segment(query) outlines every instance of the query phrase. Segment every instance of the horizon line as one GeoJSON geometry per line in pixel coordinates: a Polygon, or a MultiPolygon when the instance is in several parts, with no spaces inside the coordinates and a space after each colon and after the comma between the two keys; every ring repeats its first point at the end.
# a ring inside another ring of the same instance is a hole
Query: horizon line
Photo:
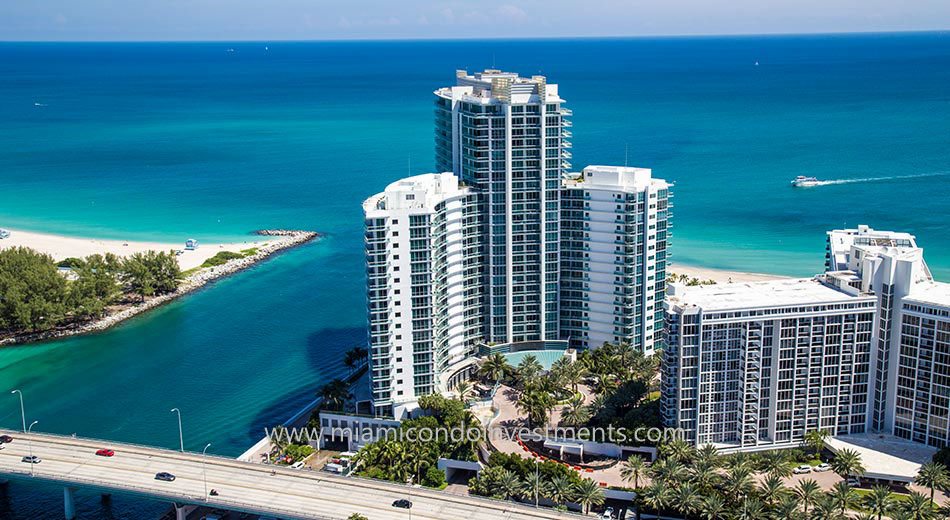
{"type": "Polygon", "coordinates": [[[91,39],[87,40],[77,39],[46,40],[34,39],[0,39],[0,43],[269,43],[273,42],[296,43],[347,43],[370,42],[426,42],[449,41],[454,42],[477,41],[529,41],[654,39],[726,38],[800,37],[817,36],[851,36],[874,35],[927,34],[950,33],[950,28],[935,29],[887,30],[816,32],[773,32],[751,33],[694,33],[639,35],[605,35],[601,36],[585,35],[539,36],[512,37],[502,36],[470,37],[427,37],[355,38],[293,39],[289,38],[263,39],[144,39],[140,40],[128,39],[91,39]]]}

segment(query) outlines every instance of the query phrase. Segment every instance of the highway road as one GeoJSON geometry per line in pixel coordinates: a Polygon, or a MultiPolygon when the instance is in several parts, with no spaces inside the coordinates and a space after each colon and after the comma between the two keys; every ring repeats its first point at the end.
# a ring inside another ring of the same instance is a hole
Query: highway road
{"type": "Polygon", "coordinates": [[[363,479],[343,477],[314,471],[279,468],[208,455],[206,459],[198,454],[105,441],[33,433],[29,435],[7,430],[0,431],[15,438],[0,453],[0,477],[24,479],[36,478],[72,487],[136,495],[181,504],[203,504],[228,510],[269,515],[287,519],[344,519],[354,513],[361,513],[371,520],[393,519],[406,520],[540,520],[578,518],[575,514],[563,514],[547,509],[539,509],[510,502],[455,495],[428,489],[412,487],[412,511],[393,507],[393,501],[409,496],[408,486],[363,479]],[[21,461],[22,456],[29,454],[29,438],[32,442],[33,453],[43,461],[34,465],[35,477],[30,477],[30,464],[21,461]],[[169,472],[178,477],[172,483],[154,479],[157,472],[169,472]],[[102,457],[94,454],[98,448],[115,449],[115,457],[102,457]],[[205,474],[208,489],[217,489],[219,496],[205,498],[205,474]]]}

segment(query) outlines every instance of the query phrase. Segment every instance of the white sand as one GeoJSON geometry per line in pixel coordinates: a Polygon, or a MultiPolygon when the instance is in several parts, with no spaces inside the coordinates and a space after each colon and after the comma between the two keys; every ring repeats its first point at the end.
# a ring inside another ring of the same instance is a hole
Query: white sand
{"type": "MultiPolygon", "coordinates": [[[[160,242],[108,240],[71,237],[3,228],[9,231],[11,236],[5,239],[0,239],[0,250],[21,245],[51,255],[57,262],[69,257],[81,258],[93,254],[103,254],[109,252],[122,256],[150,250],[162,251],[177,250],[184,250],[184,240],[180,243],[164,243],[160,242]]],[[[199,241],[198,250],[186,251],[177,257],[182,270],[188,270],[199,266],[207,259],[222,251],[238,252],[245,249],[260,246],[279,237],[249,236],[248,242],[222,243],[207,243],[199,241]]]]}
{"type": "Polygon", "coordinates": [[[740,282],[751,282],[790,278],[785,276],[761,273],[750,273],[746,272],[722,270],[691,266],[677,263],[669,266],[666,272],[681,275],[685,275],[703,280],[713,280],[719,283],[740,282]]]}

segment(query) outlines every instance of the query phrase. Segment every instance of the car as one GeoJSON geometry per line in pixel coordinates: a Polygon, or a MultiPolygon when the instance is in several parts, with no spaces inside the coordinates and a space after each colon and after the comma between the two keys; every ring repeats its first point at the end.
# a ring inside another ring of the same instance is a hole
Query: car
{"type": "Polygon", "coordinates": [[[826,463],[822,463],[816,466],[812,469],[816,472],[820,472],[829,471],[831,468],[830,464],[826,463]]]}
{"type": "Polygon", "coordinates": [[[299,469],[304,467],[305,466],[305,462],[303,461],[299,461],[294,463],[289,467],[292,469],[299,469]]]}
{"type": "Polygon", "coordinates": [[[0,435],[0,443],[9,443],[13,442],[13,437],[12,437],[8,435],[0,435]]]}
{"type": "Polygon", "coordinates": [[[25,463],[37,464],[41,462],[43,460],[39,457],[34,455],[27,455],[22,457],[21,461],[25,463]]]}
{"type": "Polygon", "coordinates": [[[407,499],[398,499],[393,502],[391,506],[406,509],[410,509],[412,506],[412,502],[407,499]]]}
{"type": "Polygon", "coordinates": [[[114,450],[110,449],[107,449],[103,448],[96,451],[95,453],[97,456],[108,457],[113,457],[115,454],[114,450]]]}
{"type": "Polygon", "coordinates": [[[155,480],[167,481],[170,482],[175,480],[176,479],[175,475],[172,474],[167,472],[160,472],[155,475],[155,480]]]}
{"type": "Polygon", "coordinates": [[[793,474],[804,474],[811,473],[813,468],[809,465],[800,465],[793,469],[793,474]]]}
{"type": "Polygon", "coordinates": [[[4,444],[0,444],[0,450],[1,450],[5,449],[5,445],[4,444]]]}
{"type": "Polygon", "coordinates": [[[848,477],[846,481],[847,485],[851,487],[859,487],[860,485],[860,480],[854,477],[848,477]]]}
{"type": "Polygon", "coordinates": [[[601,516],[601,520],[612,520],[614,517],[614,511],[613,507],[606,507],[601,516]]]}

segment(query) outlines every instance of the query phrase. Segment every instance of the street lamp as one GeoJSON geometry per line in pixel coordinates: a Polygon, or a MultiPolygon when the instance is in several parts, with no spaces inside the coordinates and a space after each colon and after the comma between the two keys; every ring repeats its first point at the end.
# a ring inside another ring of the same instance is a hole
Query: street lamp
{"type": "Polygon", "coordinates": [[[206,471],[206,461],[205,463],[206,453],[207,449],[213,444],[209,442],[204,448],[202,452],[202,467],[204,483],[204,493],[205,501],[209,500],[208,499],[207,476],[206,471]]]}
{"type": "Polygon", "coordinates": [[[409,519],[410,520],[412,519],[411,513],[412,507],[412,485],[413,477],[409,476],[407,479],[408,491],[409,506],[407,510],[408,511],[409,519]]]}
{"type": "Polygon", "coordinates": [[[174,412],[177,414],[179,434],[180,444],[180,450],[183,454],[184,451],[183,444],[182,425],[181,418],[181,412],[177,407],[170,410],[170,412],[174,412]]]}
{"type": "Polygon", "coordinates": [[[539,470],[539,459],[535,458],[536,473],[535,486],[535,507],[538,508],[539,506],[539,487],[540,483],[539,470]]]}
{"type": "Polygon", "coordinates": [[[18,394],[19,396],[21,408],[21,413],[23,432],[26,434],[27,430],[25,418],[25,411],[22,392],[19,389],[11,390],[11,394],[18,394]]]}
{"type": "MultiPolygon", "coordinates": [[[[31,437],[28,436],[28,443],[29,447],[30,459],[31,477],[35,476],[34,471],[35,463],[34,461],[32,447],[32,442],[31,437]]],[[[39,422],[37,421],[33,421],[28,428],[27,433],[31,433],[32,427],[39,422]]]]}

